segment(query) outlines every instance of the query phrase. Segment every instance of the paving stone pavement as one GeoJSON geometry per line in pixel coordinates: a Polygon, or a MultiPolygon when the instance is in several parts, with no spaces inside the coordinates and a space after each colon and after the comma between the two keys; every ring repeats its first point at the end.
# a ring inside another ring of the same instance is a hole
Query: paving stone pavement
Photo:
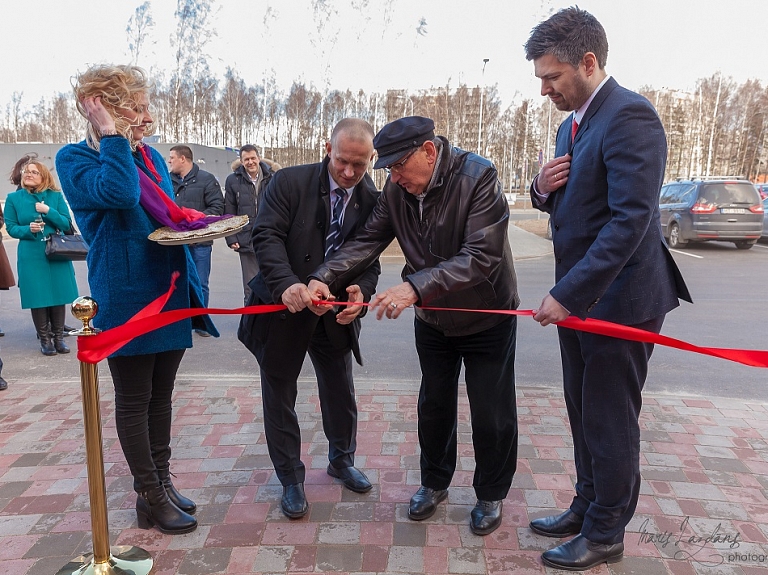
{"type": "MultiPolygon", "coordinates": [[[[172,468],[177,486],[199,503],[197,531],[174,537],[137,527],[131,478],[116,438],[110,377],[102,373],[102,416],[111,544],[139,545],[153,554],[156,575],[279,573],[426,573],[431,574],[556,573],[542,565],[539,554],[557,542],[534,534],[527,527],[529,520],[566,507],[572,496],[574,476],[570,436],[562,394],[549,389],[517,388],[520,440],[518,471],[505,505],[503,525],[484,539],[469,532],[468,517],[475,500],[472,488],[473,454],[467,403],[462,399],[459,426],[459,464],[447,500],[432,519],[418,523],[407,520],[407,502],[419,484],[416,414],[417,382],[358,381],[359,424],[357,462],[375,484],[371,493],[351,493],[326,474],[327,447],[322,430],[315,381],[302,379],[297,409],[301,421],[309,514],[297,522],[286,519],[279,509],[280,486],[271,467],[264,438],[259,386],[252,381],[179,379],[175,397],[172,468]]],[[[638,510],[627,532],[625,561],[590,571],[596,574],[752,574],[768,572],[768,404],[728,400],[646,395],[642,419],[642,484],[638,510]]],[[[0,573],[50,575],[92,546],[79,381],[13,383],[0,397],[0,573]]]]}

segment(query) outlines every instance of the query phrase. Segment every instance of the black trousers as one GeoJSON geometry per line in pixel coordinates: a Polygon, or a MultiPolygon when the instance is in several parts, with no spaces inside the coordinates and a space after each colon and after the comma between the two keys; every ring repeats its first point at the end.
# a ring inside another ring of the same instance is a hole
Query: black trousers
{"type": "Polygon", "coordinates": [[[127,462],[134,479],[134,490],[140,492],[160,485],[157,470],[168,470],[171,455],[170,440],[172,412],[171,400],[176,374],[185,351],[181,349],[153,354],[109,358],[108,362],[115,389],[115,415],[118,437],[127,462]]]}
{"type": "Polygon", "coordinates": [[[305,355],[308,351],[317,376],[319,398],[324,432],[329,444],[329,461],[335,468],[342,468],[354,465],[354,454],[356,449],[357,411],[352,373],[352,354],[349,348],[338,349],[329,342],[321,317],[311,338],[307,352],[300,346],[284,349],[281,356],[282,362],[265,361],[265,365],[272,366],[279,362],[281,368],[273,367],[268,371],[260,368],[265,428],[268,450],[278,478],[283,486],[305,482],[305,467],[301,459],[301,435],[295,407],[297,395],[297,381],[305,355]]]}
{"type": "MultiPolygon", "coordinates": [[[[642,394],[653,345],[613,338],[558,327],[564,379],[564,393],[574,444],[574,455],[577,474],[576,493],[570,509],[584,519],[581,532],[588,540],[605,544],[623,542],[625,528],[635,512],[640,490],[640,440],[639,417],[642,404],[642,394]]],[[[633,327],[657,333],[661,331],[664,315],[633,327]]]]}
{"type": "Polygon", "coordinates": [[[457,410],[459,377],[463,361],[472,423],[472,435],[476,464],[473,483],[478,500],[500,500],[506,497],[516,470],[518,437],[514,375],[517,317],[511,316],[499,324],[482,332],[468,336],[448,337],[420,320],[415,320],[415,337],[422,373],[418,405],[418,432],[421,451],[421,485],[435,489],[447,489],[456,467],[457,455],[457,410]]]}

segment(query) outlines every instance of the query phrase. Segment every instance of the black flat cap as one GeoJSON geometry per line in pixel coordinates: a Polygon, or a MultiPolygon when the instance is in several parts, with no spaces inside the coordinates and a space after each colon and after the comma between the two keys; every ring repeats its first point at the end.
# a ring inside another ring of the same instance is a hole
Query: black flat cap
{"type": "Polygon", "coordinates": [[[412,149],[420,146],[426,141],[434,138],[434,123],[432,119],[419,116],[410,116],[393,121],[383,127],[374,138],[373,143],[378,154],[378,158],[374,166],[375,169],[391,166],[407,155],[412,149]]]}

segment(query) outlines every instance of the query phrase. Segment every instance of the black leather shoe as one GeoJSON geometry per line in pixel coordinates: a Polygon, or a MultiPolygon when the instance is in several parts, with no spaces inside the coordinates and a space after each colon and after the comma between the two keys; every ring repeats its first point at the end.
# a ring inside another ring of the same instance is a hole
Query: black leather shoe
{"type": "Polygon", "coordinates": [[[303,517],[308,511],[308,504],[305,496],[303,482],[295,484],[284,486],[283,491],[283,495],[281,501],[281,509],[286,516],[292,519],[297,519],[303,517]]]}
{"type": "Polygon", "coordinates": [[[411,499],[409,506],[408,515],[411,520],[419,521],[424,520],[435,514],[437,504],[447,498],[448,493],[448,489],[436,490],[427,487],[421,486],[411,499]]]}
{"type": "Polygon", "coordinates": [[[570,571],[578,571],[590,569],[604,563],[610,564],[621,561],[623,557],[624,546],[623,542],[612,544],[600,544],[589,541],[582,535],[578,535],[572,539],[542,554],[542,560],[547,566],[570,571]]]}
{"type": "Polygon", "coordinates": [[[8,387],[8,383],[0,375],[0,391],[3,391],[7,389],[8,387]]]}
{"type": "Polygon", "coordinates": [[[579,534],[584,520],[569,509],[559,515],[554,515],[532,520],[529,525],[531,530],[538,534],[550,537],[560,538],[572,535],[579,534]]]}
{"type": "Polygon", "coordinates": [[[366,493],[372,489],[372,485],[365,474],[354,466],[338,469],[329,464],[327,470],[328,475],[341,480],[345,487],[357,493],[366,493]]]}
{"type": "Polygon", "coordinates": [[[474,508],[471,513],[470,522],[470,526],[471,530],[474,534],[482,536],[490,534],[499,527],[502,521],[502,515],[503,501],[478,500],[474,508]]]}
{"type": "Polygon", "coordinates": [[[1,328],[0,330],[0,337],[3,337],[5,334],[3,330],[1,328]]]}

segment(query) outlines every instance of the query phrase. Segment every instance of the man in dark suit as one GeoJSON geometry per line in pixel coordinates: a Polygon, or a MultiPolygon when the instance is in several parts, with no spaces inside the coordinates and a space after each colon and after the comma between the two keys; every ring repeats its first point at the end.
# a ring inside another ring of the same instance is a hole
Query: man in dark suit
{"type": "MultiPolygon", "coordinates": [[[[360,493],[369,491],[372,486],[365,474],[353,466],[356,444],[357,414],[352,373],[352,355],[362,365],[358,341],[362,306],[342,306],[335,312],[328,306],[315,306],[305,283],[308,275],[361,227],[375,205],[378,193],[367,171],[374,154],[372,127],[363,120],[347,118],[337,124],[326,147],[327,155],[322,163],[285,168],[275,173],[262,195],[251,239],[259,267],[259,274],[248,284],[252,291],[248,305],[284,303],[290,313],[243,316],[237,336],[255,356],[260,366],[266,438],[270,456],[284,490],[280,506],[288,518],[300,518],[308,512],[308,506],[304,492],[305,467],[301,460],[301,436],[295,408],[298,375],[308,351],[317,376],[324,432],[329,442],[328,474],[341,480],[346,487],[360,493]]],[[[374,292],[381,269],[377,259],[345,286],[345,297],[350,302],[368,302],[374,292]]]]}
{"type": "MultiPolygon", "coordinates": [[[[608,47],[604,27],[590,14],[573,6],[557,13],[534,29],[525,47],[527,59],[534,61],[535,75],[541,79],[542,92],[561,111],[574,111],[558,129],[555,159],[545,164],[532,184],[532,199],[537,208],[550,213],[556,266],[556,283],[533,316],[543,326],[573,316],[611,321],[659,333],[666,313],[679,305],[679,298],[690,301],[688,290],[664,242],[659,222],[658,195],[666,167],[666,138],[657,113],[646,99],[619,86],[605,71],[608,47]]],[[[640,442],[639,419],[642,391],[653,346],[558,328],[563,369],[565,398],[573,437],[577,476],[576,493],[569,510],[562,514],[532,520],[531,530],[550,537],[578,536],[541,555],[546,565],[577,571],[622,560],[624,530],[636,510],[640,484],[639,457],[640,442]]]]}

